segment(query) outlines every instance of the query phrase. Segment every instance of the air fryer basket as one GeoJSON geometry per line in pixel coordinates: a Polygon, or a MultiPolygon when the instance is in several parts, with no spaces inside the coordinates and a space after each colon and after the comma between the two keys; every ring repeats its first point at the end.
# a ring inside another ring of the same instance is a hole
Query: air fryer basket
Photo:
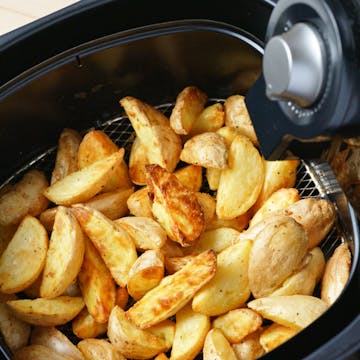
{"type": "MultiPolygon", "coordinates": [[[[221,100],[234,93],[245,93],[259,74],[261,67],[262,41],[257,36],[225,22],[204,20],[180,20],[131,29],[98,38],[69,49],[42,62],[7,82],[0,89],[0,150],[4,155],[0,157],[0,185],[15,180],[29,167],[42,168],[48,175],[52,169],[58,136],[64,127],[71,127],[83,131],[93,128],[103,129],[118,144],[128,149],[133,138],[133,132],[117,101],[124,95],[133,95],[162,109],[165,113],[169,112],[178,92],[187,85],[196,85],[214,99],[221,100]]],[[[339,222],[323,244],[324,253],[329,257],[337,243],[349,241],[353,256],[351,278],[343,294],[333,306],[315,322],[288,342],[264,357],[277,359],[281,355],[291,359],[312,358],[343,359],[356,349],[360,334],[351,332],[358,325],[359,311],[355,304],[359,302],[359,231],[355,215],[338,185],[328,165],[314,160],[304,160],[299,168],[297,185],[302,196],[327,197],[335,202],[339,215],[339,222]]],[[[318,156],[318,149],[309,150],[310,145],[306,143],[306,149],[296,148],[300,155],[311,152],[312,157],[318,156]]]]}

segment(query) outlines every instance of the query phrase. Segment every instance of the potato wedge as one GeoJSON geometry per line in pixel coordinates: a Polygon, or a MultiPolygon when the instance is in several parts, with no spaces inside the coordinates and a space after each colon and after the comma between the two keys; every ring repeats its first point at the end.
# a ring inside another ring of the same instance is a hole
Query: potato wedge
{"type": "Polygon", "coordinates": [[[79,132],[74,129],[64,128],[61,133],[58,142],[56,158],[54,168],[52,172],[50,184],[53,184],[59,180],[74,172],[78,170],[77,158],[79,146],[81,141],[81,136],[79,132]]]}
{"type": "Polygon", "coordinates": [[[282,344],[291,338],[298,333],[298,330],[293,328],[287,327],[279,324],[273,323],[264,330],[261,334],[259,339],[260,343],[267,353],[269,352],[282,344]]]}
{"type": "Polygon", "coordinates": [[[213,321],[212,326],[214,328],[219,328],[230,343],[237,343],[247,336],[261,327],[263,320],[261,316],[253,310],[246,308],[239,308],[230,311],[218,317],[213,321]]]}
{"type": "Polygon", "coordinates": [[[48,182],[43,172],[36,170],[30,170],[13,186],[7,191],[0,196],[0,225],[5,226],[19,224],[26,215],[31,215],[35,217],[45,210],[49,204],[49,200],[43,195],[43,191],[48,187],[48,182]]]}
{"type": "Polygon", "coordinates": [[[73,358],[69,356],[61,354],[50,348],[43,345],[33,344],[34,345],[29,345],[22,348],[18,350],[14,353],[14,360],[47,360],[51,359],[52,360],[72,360],[73,358]]]}
{"type": "Polygon", "coordinates": [[[150,164],[147,154],[147,148],[141,141],[139,137],[135,137],[131,149],[129,159],[129,175],[133,183],[137,185],[146,185],[146,176],[145,165],[150,164]]]}
{"type": "Polygon", "coordinates": [[[116,292],[115,283],[109,270],[106,266],[99,253],[91,241],[86,238],[85,241],[85,250],[84,259],[78,277],[79,284],[84,301],[89,312],[96,322],[101,323],[106,323],[110,315],[112,309],[115,305],[116,292]]]}
{"type": "Polygon", "coordinates": [[[214,132],[207,132],[196,135],[187,141],[185,143],[180,155],[180,160],[190,164],[201,166],[205,168],[226,169],[228,166],[228,149],[222,136],[214,132]]]}
{"type": "Polygon", "coordinates": [[[176,176],[168,172],[163,168],[157,165],[146,165],[148,186],[150,197],[153,201],[152,206],[152,213],[171,239],[179,243],[183,246],[189,246],[197,239],[204,230],[205,224],[204,213],[194,192],[190,191],[183,185],[179,181],[176,176]]]}
{"type": "Polygon", "coordinates": [[[0,291],[4,293],[15,293],[24,290],[34,282],[40,274],[44,266],[48,247],[48,236],[46,230],[36,217],[27,215],[22,221],[13,237],[5,250],[1,256],[0,261],[0,291]]]}
{"type": "Polygon", "coordinates": [[[119,165],[123,159],[124,153],[124,149],[120,149],[120,150],[107,157],[97,161],[79,171],[73,172],[44,190],[44,195],[50,200],[56,204],[61,205],[69,205],[89,200],[91,198],[103,190],[112,174],[113,169],[119,165]]]}
{"type": "Polygon", "coordinates": [[[136,191],[128,197],[127,204],[129,210],[132,215],[140,217],[148,217],[152,218],[153,216],[151,206],[152,208],[152,204],[148,194],[148,187],[146,186],[136,191]]]}
{"type": "Polygon", "coordinates": [[[114,220],[114,223],[122,228],[129,234],[133,241],[137,249],[142,251],[149,250],[155,250],[161,248],[165,244],[167,237],[165,230],[153,219],[148,217],[132,216],[127,216],[114,220]]]}
{"type": "Polygon", "coordinates": [[[100,323],[96,322],[94,318],[93,318],[85,307],[72,321],[72,331],[79,339],[94,338],[107,333],[108,323],[100,323]]]}
{"type": "Polygon", "coordinates": [[[239,360],[253,360],[258,358],[265,354],[265,350],[260,343],[259,339],[261,334],[263,330],[261,327],[260,329],[252,333],[247,336],[242,340],[236,344],[232,344],[232,347],[238,359],[239,360]]]}
{"type": "Polygon", "coordinates": [[[215,214],[215,216],[211,222],[207,224],[206,229],[206,231],[212,230],[225,227],[231,228],[240,232],[242,231],[248,226],[250,217],[248,213],[245,213],[232,219],[222,219],[218,218],[215,214]]]}
{"type": "Polygon", "coordinates": [[[62,355],[68,356],[75,360],[86,360],[78,348],[68,339],[66,335],[54,327],[35,327],[32,329],[30,343],[32,345],[36,344],[45,346],[49,348],[62,355]]]}
{"type": "Polygon", "coordinates": [[[307,235],[303,227],[291,218],[279,215],[280,216],[272,216],[270,221],[267,222],[267,226],[260,232],[254,240],[250,255],[248,273],[250,290],[255,298],[263,297],[269,295],[283,283],[294,271],[298,269],[307,252],[308,246],[308,242],[307,235]]]}
{"type": "Polygon", "coordinates": [[[120,104],[124,109],[137,135],[142,143],[146,148],[147,156],[150,164],[157,164],[171,172],[174,170],[179,161],[179,158],[182,147],[181,139],[170,126],[170,123],[164,114],[152,106],[141,101],[133,97],[128,96],[120,99],[120,104]]]}
{"type": "Polygon", "coordinates": [[[146,294],[150,290],[156,286],[160,283],[164,276],[164,256],[160,250],[147,250],[139,256],[132,266],[129,272],[127,287],[129,295],[133,297],[136,300],[138,300],[146,294]]]}
{"type": "Polygon", "coordinates": [[[39,298],[32,300],[27,299],[9,300],[7,303],[13,313],[20,319],[32,325],[47,326],[56,326],[64,324],[73,319],[83,308],[85,304],[81,297],[60,296],[52,299],[45,299],[39,298]]]}
{"type": "Polygon", "coordinates": [[[157,355],[154,359],[155,360],[167,360],[169,359],[166,355],[165,353],[161,353],[157,355]]]}
{"type": "Polygon", "coordinates": [[[166,346],[166,350],[168,350],[172,347],[174,340],[175,333],[175,329],[176,325],[174,321],[167,319],[149,328],[147,328],[147,331],[165,340],[166,346]]]}
{"type": "Polygon", "coordinates": [[[77,345],[80,350],[84,356],[86,360],[127,360],[111,343],[104,339],[86,339],[80,341],[77,345]]]}
{"type": "Polygon", "coordinates": [[[193,165],[187,165],[174,171],[174,174],[181,183],[187,188],[192,191],[198,192],[201,188],[203,183],[202,170],[201,166],[193,165]]]}
{"type": "Polygon", "coordinates": [[[224,105],[225,117],[225,125],[229,127],[236,127],[237,131],[246,136],[250,139],[255,146],[258,146],[258,141],[253,125],[246,107],[245,101],[245,97],[241,95],[233,95],[228,97],[225,101],[224,105]]]}
{"type": "Polygon", "coordinates": [[[75,205],[71,208],[84,231],[93,243],[99,252],[106,265],[110,271],[115,281],[118,285],[123,287],[126,286],[129,270],[137,258],[136,248],[131,238],[124,230],[117,226],[110,220],[96,210],[82,205],[75,205]]]}
{"type": "Polygon", "coordinates": [[[51,234],[47,255],[40,288],[40,295],[44,298],[53,298],[61,295],[76,278],[80,270],[83,260],[85,248],[84,237],[83,233],[78,222],[70,209],[60,205],[56,213],[53,230],[51,234]]]}
{"type": "Polygon", "coordinates": [[[265,318],[273,321],[276,323],[298,330],[303,329],[319,317],[323,313],[327,310],[328,306],[325,302],[318,298],[313,296],[303,295],[291,295],[289,296],[276,296],[260,298],[248,302],[248,307],[256,311],[265,318]]]}
{"type": "Polygon", "coordinates": [[[183,89],[178,95],[173,109],[170,118],[170,124],[175,133],[184,135],[189,134],[193,125],[204,109],[205,104],[207,100],[207,95],[202,91],[198,88],[194,86],[188,86],[183,89]]]}
{"type": "Polygon", "coordinates": [[[215,276],[196,293],[192,301],[193,310],[200,313],[211,316],[219,315],[239,307],[243,306],[250,296],[250,292],[247,271],[248,267],[250,252],[252,245],[252,241],[241,241],[225,249],[217,255],[217,267],[215,276]]]}
{"type": "Polygon", "coordinates": [[[203,212],[204,217],[205,227],[213,221],[216,216],[216,199],[211,195],[207,193],[201,192],[195,192],[195,195],[198,201],[203,212]]]}
{"type": "Polygon", "coordinates": [[[123,309],[125,309],[129,299],[129,295],[127,289],[124,287],[118,287],[116,290],[115,304],[122,308],[123,309]]]}
{"type": "Polygon", "coordinates": [[[128,318],[139,328],[148,328],[168,318],[173,315],[185,305],[194,295],[197,291],[214,277],[216,269],[216,257],[213,251],[209,250],[198,255],[182,269],[172,275],[164,277],[158,286],[148,292],[126,312],[128,318]]]}
{"type": "MultiPolygon", "coordinates": [[[[101,130],[91,130],[84,136],[79,146],[78,155],[78,168],[82,169],[119,151],[118,146],[101,130]]],[[[122,188],[128,188],[132,186],[129,175],[129,171],[127,165],[123,159],[119,163],[114,166],[108,179],[102,190],[104,192],[114,191],[115,189],[122,188]]]]}
{"type": "Polygon", "coordinates": [[[184,255],[183,247],[179,244],[173,241],[168,238],[165,243],[161,249],[162,252],[165,258],[170,257],[179,257],[184,255]]]}
{"type": "Polygon", "coordinates": [[[193,258],[197,255],[189,254],[191,255],[176,257],[166,257],[165,260],[165,267],[167,274],[172,274],[178,271],[184,267],[193,260],[193,258]]]}
{"type": "Polygon", "coordinates": [[[108,334],[110,341],[126,358],[145,359],[151,358],[160,353],[164,352],[166,348],[166,344],[165,340],[145,330],[143,330],[134,325],[127,317],[124,311],[120,307],[116,306],[112,311],[109,319],[108,334]]]}
{"type": "Polygon", "coordinates": [[[174,341],[171,352],[171,360],[181,360],[194,359],[199,354],[203,347],[206,336],[210,329],[210,318],[206,315],[200,314],[193,311],[190,303],[189,303],[176,313],[176,325],[174,341]]]}
{"type": "Polygon", "coordinates": [[[229,155],[229,168],[222,170],[219,185],[217,192],[217,203],[216,212],[218,217],[222,219],[232,219],[247,212],[256,201],[262,188],[264,176],[264,163],[258,151],[247,137],[238,134],[231,144],[229,155]]]}
{"type": "Polygon", "coordinates": [[[236,354],[228,341],[220,329],[214,328],[209,331],[205,339],[203,350],[203,360],[237,360],[236,354]]]}
{"type": "Polygon", "coordinates": [[[343,243],[335,249],[333,254],[327,262],[322,280],[321,289],[321,299],[325,301],[328,305],[332,305],[340,295],[345,287],[349,278],[350,274],[351,266],[351,254],[347,243],[343,243]]]}
{"type": "Polygon", "coordinates": [[[295,186],[297,169],[300,163],[300,159],[288,159],[284,160],[280,160],[272,161],[264,160],[264,180],[262,188],[257,200],[252,209],[252,213],[256,212],[270,196],[273,193],[277,190],[281,188],[292,188],[295,186]]]}

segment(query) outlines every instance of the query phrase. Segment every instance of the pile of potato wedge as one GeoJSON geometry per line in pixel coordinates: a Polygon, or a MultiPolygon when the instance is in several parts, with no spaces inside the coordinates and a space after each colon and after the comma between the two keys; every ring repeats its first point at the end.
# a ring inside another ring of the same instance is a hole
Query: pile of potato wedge
{"type": "Polygon", "coordinates": [[[292,158],[266,162],[259,151],[257,139],[242,96],[233,94],[223,102],[208,102],[208,95],[195,86],[188,86],[179,93],[169,117],[151,105],[129,95],[119,102],[136,133],[129,155],[102,130],[91,130],[83,134],[73,129],[64,129],[59,138],[55,163],[50,179],[41,171],[32,168],[15,183],[4,187],[0,193],[0,331],[15,360],[69,359],[90,360],[154,359],[189,360],[201,357],[207,360],[256,359],[285,342],[318,318],[339,296],[348,280],[351,264],[351,254],[345,242],[339,245],[330,259],[326,259],[319,245],[336,223],[335,206],[324,198],[301,198],[295,184],[300,159],[292,158]]]}

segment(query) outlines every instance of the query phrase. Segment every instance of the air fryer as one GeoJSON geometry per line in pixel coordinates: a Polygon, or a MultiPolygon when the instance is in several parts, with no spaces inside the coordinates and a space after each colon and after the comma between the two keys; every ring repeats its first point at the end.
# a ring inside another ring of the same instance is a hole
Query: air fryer
{"type": "MultiPolygon", "coordinates": [[[[64,126],[83,131],[92,128],[106,129],[119,142],[126,142],[131,132],[118,102],[122,96],[132,95],[161,108],[174,102],[177,94],[187,85],[197,85],[213,99],[223,99],[235,93],[246,95],[260,76],[268,22],[276,4],[269,0],[227,0],[213,4],[205,1],[191,2],[138,1],[82,1],[6,35],[1,39],[0,114],[0,185],[16,180],[25,170],[35,166],[49,172],[59,135],[64,126]]],[[[318,144],[305,143],[288,148],[303,158],[298,185],[307,196],[314,191],[333,200],[341,211],[335,241],[347,240],[352,250],[353,260],[350,280],[339,300],[316,321],[289,341],[262,358],[267,359],[289,358],[294,359],[355,359],[360,345],[359,280],[359,229],[354,211],[336,182],[328,165],[317,160],[322,152],[318,144]],[[310,181],[311,189],[301,180],[310,181]]],[[[1,349],[4,360],[12,358],[4,343],[1,349]]],[[[265,101],[261,95],[258,102],[265,101]]]]}

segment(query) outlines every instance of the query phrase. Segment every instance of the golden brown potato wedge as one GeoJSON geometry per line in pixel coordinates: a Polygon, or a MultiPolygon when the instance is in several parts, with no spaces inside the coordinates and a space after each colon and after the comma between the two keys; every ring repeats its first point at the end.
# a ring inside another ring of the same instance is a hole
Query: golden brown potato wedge
{"type": "Polygon", "coordinates": [[[212,326],[214,328],[219,328],[230,343],[237,343],[247,336],[261,327],[263,320],[261,316],[253,310],[246,308],[239,308],[230,311],[218,317],[213,321],[212,326]]]}
{"type": "Polygon", "coordinates": [[[211,316],[219,315],[239,307],[243,306],[250,296],[247,271],[248,267],[250,252],[252,245],[252,241],[241,241],[225,249],[217,255],[217,267],[215,276],[195,294],[192,303],[193,310],[197,312],[211,316]]]}
{"type": "Polygon", "coordinates": [[[79,132],[73,129],[67,128],[62,130],[59,138],[55,163],[54,169],[53,169],[50,183],[52,184],[63,178],[68,175],[78,170],[77,158],[79,146],[81,141],[81,136],[79,132]]]}
{"type": "Polygon", "coordinates": [[[160,250],[147,250],[139,256],[132,266],[129,272],[127,287],[129,295],[136,300],[138,300],[143,296],[150,290],[156,286],[160,283],[164,276],[164,256],[160,250]]]}
{"type": "Polygon", "coordinates": [[[201,166],[205,168],[226,169],[228,166],[228,150],[224,138],[220,135],[214,132],[205,132],[195,136],[185,142],[184,146],[180,155],[180,160],[190,164],[201,166]]]}
{"type": "Polygon", "coordinates": [[[191,255],[176,257],[166,257],[165,260],[165,267],[167,274],[172,274],[178,271],[184,267],[186,265],[191,262],[196,255],[194,254],[195,255],[189,254],[191,255]]]}
{"type": "Polygon", "coordinates": [[[48,359],[55,360],[72,360],[73,358],[69,356],[61,354],[52,349],[48,347],[43,345],[33,344],[34,345],[29,345],[22,348],[18,350],[14,353],[14,360],[50,360],[48,359]]]}
{"type": "Polygon", "coordinates": [[[170,257],[180,257],[184,255],[184,248],[179,244],[173,241],[168,238],[165,243],[161,249],[162,253],[163,253],[165,258],[170,257]]]}
{"type": "Polygon", "coordinates": [[[141,141],[139,137],[135,137],[134,141],[131,148],[129,159],[129,175],[133,183],[137,185],[146,185],[146,176],[145,165],[150,164],[147,154],[147,148],[141,141]]]}
{"type": "Polygon", "coordinates": [[[83,260],[85,248],[84,237],[83,233],[78,222],[70,209],[63,206],[59,206],[55,218],[53,230],[51,234],[47,255],[40,288],[40,295],[44,298],[53,298],[63,294],[68,287],[76,278],[80,270],[83,260]]]}
{"type": "Polygon", "coordinates": [[[157,355],[154,359],[155,360],[167,360],[169,359],[166,355],[165,353],[161,353],[157,355]]]}
{"type": "Polygon", "coordinates": [[[150,197],[153,201],[152,206],[152,213],[171,239],[179,243],[183,246],[189,246],[197,239],[204,230],[205,224],[204,213],[194,192],[187,189],[173,174],[168,172],[163,168],[157,165],[149,165],[145,167],[147,171],[148,186],[150,197]]]}
{"type": "Polygon", "coordinates": [[[180,137],[174,131],[170,126],[170,123],[164,114],[152,106],[141,101],[133,97],[128,96],[120,99],[120,104],[124,109],[137,135],[142,143],[146,148],[147,156],[150,164],[157,164],[171,172],[173,171],[178,163],[182,145],[180,137]]]}
{"type": "Polygon", "coordinates": [[[213,221],[216,216],[216,199],[211,195],[207,193],[201,192],[195,192],[195,195],[198,201],[203,212],[204,216],[205,227],[213,221]]]}
{"type": "Polygon", "coordinates": [[[123,309],[125,309],[129,299],[129,295],[127,289],[124,287],[118,287],[116,290],[115,304],[122,308],[123,309]]]}
{"type": "Polygon", "coordinates": [[[126,358],[145,359],[151,358],[160,353],[164,352],[166,348],[166,344],[165,340],[145,330],[143,330],[134,325],[127,317],[124,311],[120,307],[116,306],[112,311],[109,319],[108,334],[110,341],[126,358]]]}
{"type": "Polygon", "coordinates": [[[303,329],[319,317],[323,313],[327,310],[328,306],[324,301],[316,297],[307,295],[291,295],[287,296],[275,296],[260,298],[248,302],[248,307],[256,311],[265,318],[273,321],[276,323],[298,330],[303,329]]]}
{"type": "Polygon", "coordinates": [[[174,321],[167,319],[149,328],[147,328],[147,331],[163,339],[164,339],[166,346],[166,350],[168,350],[172,347],[174,339],[175,333],[175,329],[176,325],[174,321]]]}
{"type": "Polygon", "coordinates": [[[216,257],[213,251],[209,250],[194,257],[192,261],[175,273],[164,277],[160,284],[146,294],[127,311],[127,316],[138,328],[148,328],[168,318],[173,315],[189,301],[199,289],[212,279],[215,274],[216,268],[216,257]]]}
{"type": "Polygon", "coordinates": [[[69,205],[89,200],[91,198],[103,190],[112,174],[113,169],[119,165],[123,159],[124,153],[124,149],[120,149],[120,150],[107,157],[97,161],[86,167],[70,174],[45,189],[44,194],[47,198],[56,204],[61,205],[69,205]]]}
{"type": "Polygon", "coordinates": [[[232,344],[232,347],[238,359],[239,360],[253,360],[258,358],[265,354],[265,350],[260,343],[259,339],[261,334],[263,330],[261,327],[260,329],[252,333],[247,336],[242,340],[236,344],[232,344]]]}
{"type": "Polygon", "coordinates": [[[76,346],[68,339],[66,335],[54,327],[38,327],[33,327],[31,334],[30,344],[34,345],[34,344],[46,346],[47,347],[62,355],[66,355],[75,360],[84,360],[85,358],[76,346]]]}
{"type": "Polygon", "coordinates": [[[210,329],[210,318],[206,315],[200,314],[193,311],[190,302],[176,313],[176,325],[174,341],[171,352],[171,360],[181,360],[194,359],[199,354],[203,347],[206,336],[210,329]]]}
{"type": "Polygon", "coordinates": [[[84,231],[93,243],[99,252],[106,265],[110,271],[115,281],[118,285],[123,287],[126,286],[129,270],[137,258],[136,248],[130,236],[121,228],[116,225],[102,214],[96,210],[82,205],[75,205],[71,208],[84,231]]]}
{"type": "Polygon", "coordinates": [[[127,360],[111,343],[104,339],[86,339],[80,341],[77,345],[80,350],[84,356],[86,360],[127,360]]]}
{"type": "Polygon", "coordinates": [[[237,360],[236,354],[228,341],[220,329],[214,328],[209,331],[205,339],[203,350],[203,360],[237,360]]]}
{"type": "Polygon", "coordinates": [[[205,104],[207,100],[207,95],[202,91],[198,87],[193,86],[186,87],[178,94],[175,105],[172,111],[170,118],[170,124],[173,130],[178,134],[184,135],[189,134],[193,125],[204,109],[205,104]]]}
{"type": "Polygon", "coordinates": [[[85,307],[74,319],[72,322],[72,331],[78,338],[82,339],[91,338],[95,338],[106,333],[108,327],[108,323],[100,323],[96,322],[94,318],[91,316],[85,307]]]}
{"type": "Polygon", "coordinates": [[[297,168],[300,163],[300,159],[287,159],[285,160],[280,160],[272,161],[264,160],[264,166],[265,172],[263,185],[260,193],[257,200],[252,209],[252,213],[256,212],[270,196],[273,193],[277,190],[281,188],[293,188],[295,185],[297,168]]]}
{"type": "Polygon", "coordinates": [[[264,162],[258,151],[247,137],[238,134],[231,144],[229,155],[229,168],[222,170],[219,185],[217,192],[217,203],[216,212],[218,217],[222,219],[232,219],[247,212],[257,199],[260,193],[263,184],[264,174],[264,162]]]}
{"type": "Polygon", "coordinates": [[[250,255],[248,272],[250,289],[255,298],[267,296],[280,286],[293,272],[299,268],[307,252],[308,246],[308,242],[307,235],[303,227],[291,218],[279,215],[277,216],[272,216],[266,227],[258,234],[254,240],[250,255]]]}
{"type": "Polygon", "coordinates": [[[255,146],[258,146],[258,141],[253,125],[246,107],[245,100],[244,96],[238,95],[233,95],[228,97],[225,101],[224,105],[225,115],[225,125],[229,127],[233,127],[237,129],[237,131],[246,136],[250,139],[255,146]]]}
{"type": "Polygon", "coordinates": [[[122,228],[129,234],[133,241],[137,249],[142,251],[149,250],[155,250],[160,248],[164,245],[167,238],[167,235],[164,229],[153,219],[148,217],[132,216],[129,216],[114,220],[114,223],[122,228]]]}
{"type": "Polygon", "coordinates": [[[13,313],[20,319],[32,325],[47,326],[55,326],[64,324],[73,319],[83,308],[85,304],[81,297],[60,296],[52,299],[45,299],[39,298],[32,300],[27,299],[9,300],[7,303],[13,313]]]}
{"type": "Polygon", "coordinates": [[[343,243],[335,249],[333,254],[327,262],[322,280],[321,289],[321,297],[328,305],[332,305],[340,295],[345,287],[349,278],[350,274],[351,264],[351,254],[347,243],[343,243]]]}
{"type": "Polygon", "coordinates": [[[190,190],[195,192],[200,191],[203,181],[202,174],[202,170],[201,166],[193,165],[187,165],[174,171],[174,174],[183,185],[190,190]]]}
{"type": "Polygon", "coordinates": [[[116,292],[115,283],[109,270],[106,266],[99,253],[91,241],[86,238],[85,243],[86,244],[84,258],[78,277],[79,284],[84,301],[89,312],[96,322],[101,323],[106,323],[110,315],[112,309],[115,305],[116,292]]]}
{"type": "Polygon", "coordinates": [[[148,187],[146,186],[136,191],[128,197],[127,204],[129,210],[132,215],[140,217],[148,217],[152,218],[153,216],[151,206],[152,208],[152,204],[148,194],[148,187]]]}
{"type": "Polygon", "coordinates": [[[27,215],[22,221],[13,237],[5,250],[1,256],[0,261],[0,291],[4,293],[15,293],[24,290],[34,282],[40,274],[44,266],[48,247],[48,236],[46,230],[37,218],[27,215]]]}
{"type": "MultiPolygon", "coordinates": [[[[101,130],[91,130],[85,135],[80,144],[78,152],[78,168],[82,169],[119,151],[118,146],[101,130]]],[[[128,188],[132,186],[132,184],[130,180],[128,167],[123,159],[113,167],[106,184],[102,190],[104,192],[108,192],[120,188],[128,188]]]]}
{"type": "Polygon", "coordinates": [[[7,191],[0,196],[0,225],[5,226],[19,224],[26,215],[36,216],[46,209],[49,203],[48,199],[43,195],[43,191],[48,187],[48,182],[43,172],[36,170],[30,170],[23,176],[19,182],[18,182],[7,191]]]}

